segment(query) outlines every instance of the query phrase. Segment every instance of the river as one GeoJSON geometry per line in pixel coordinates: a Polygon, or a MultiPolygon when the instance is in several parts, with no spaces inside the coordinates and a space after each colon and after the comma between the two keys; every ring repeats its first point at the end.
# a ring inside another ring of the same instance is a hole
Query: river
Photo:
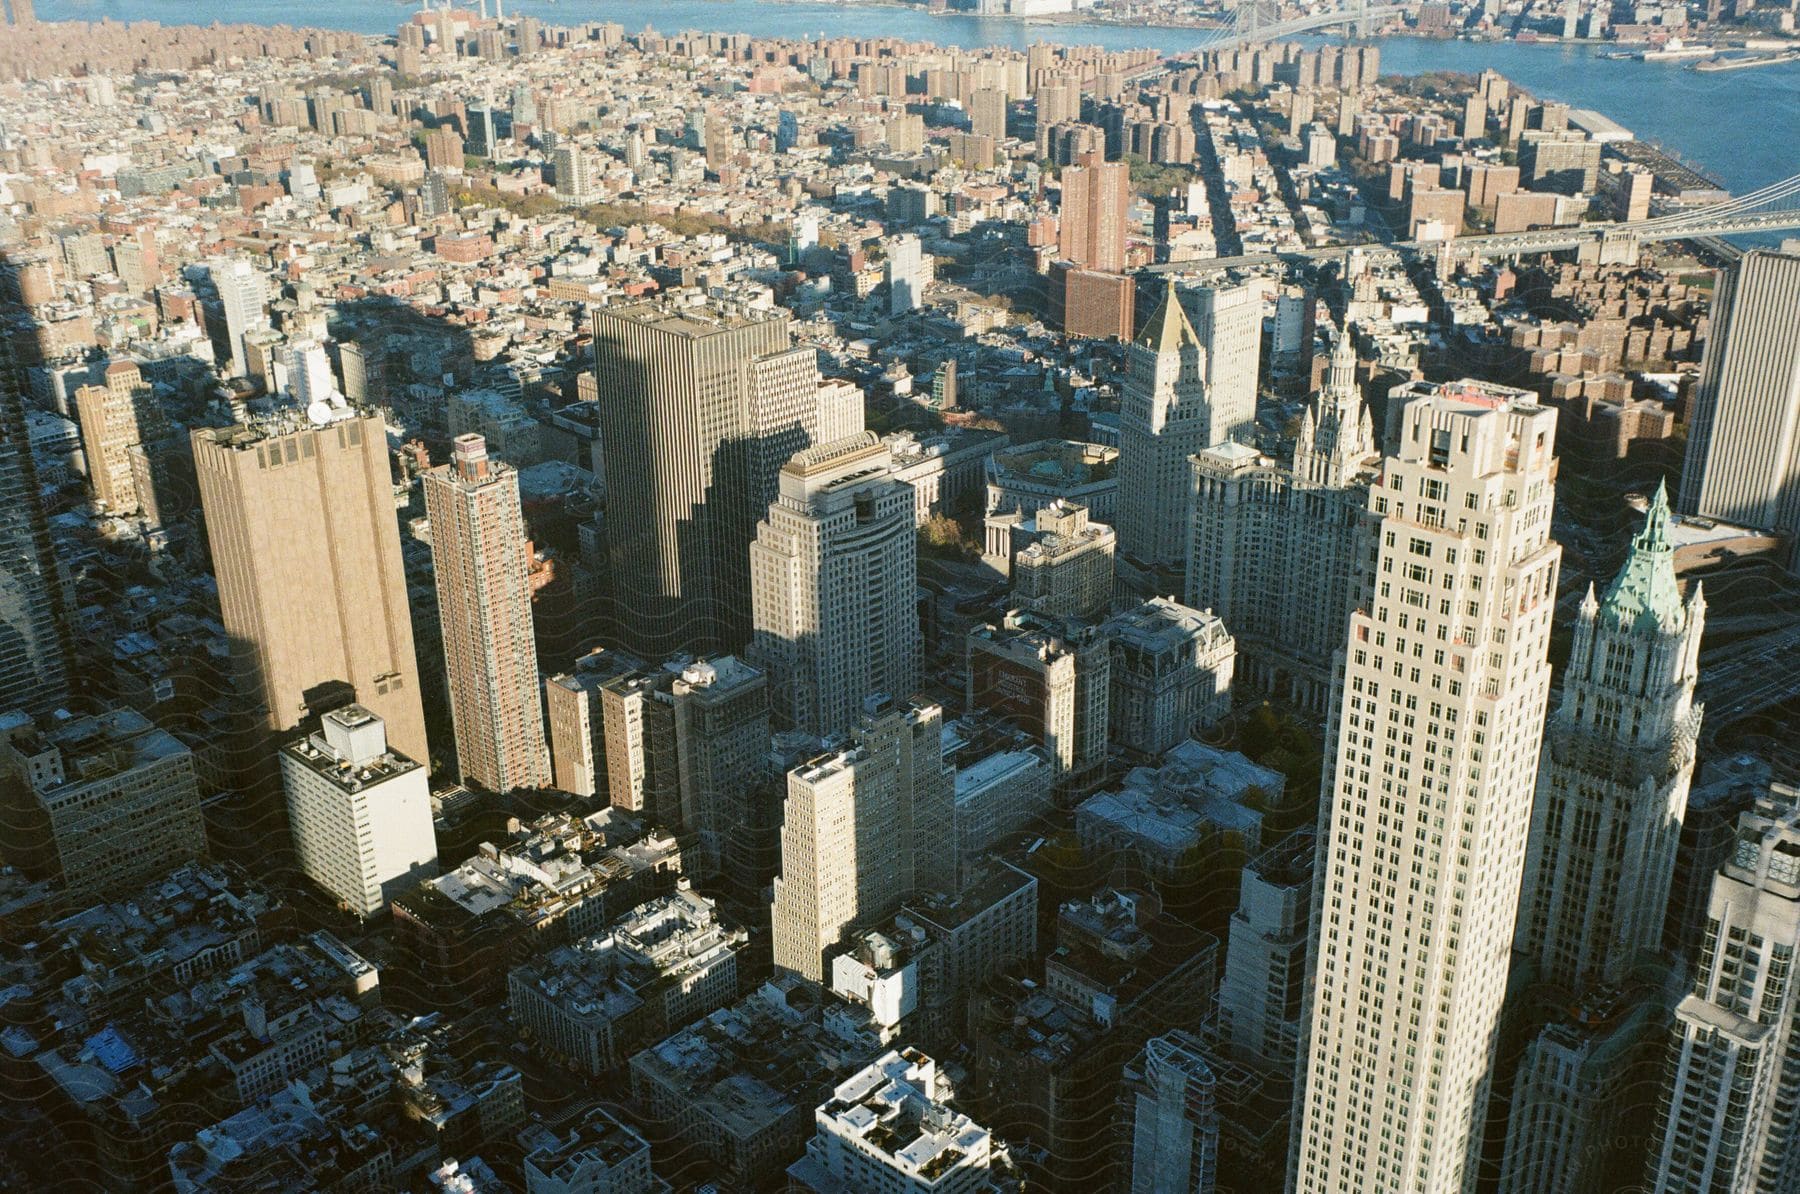
{"type": "MultiPolygon", "coordinates": [[[[1432,70],[1477,72],[1490,66],[1537,95],[1596,110],[1675,154],[1739,193],[1800,172],[1800,62],[1743,71],[1698,74],[1679,62],[1608,61],[1593,45],[1447,42],[1401,37],[1381,39],[1383,72],[1409,74],[1432,70]]],[[[961,14],[933,16],[916,7],[781,2],[762,0],[525,0],[507,4],[507,12],[530,12],[551,25],[613,20],[634,32],[651,25],[666,32],[692,29],[777,36],[890,36],[964,47],[995,45],[1021,48],[1035,41],[1180,52],[1205,40],[1202,31],[1089,23],[1042,24],[961,14]]],[[[389,33],[416,6],[363,0],[316,0],[300,6],[285,0],[209,0],[181,5],[174,0],[38,0],[37,13],[44,20],[157,20],[169,23],[251,22],[317,25],[368,34],[389,33]]]]}

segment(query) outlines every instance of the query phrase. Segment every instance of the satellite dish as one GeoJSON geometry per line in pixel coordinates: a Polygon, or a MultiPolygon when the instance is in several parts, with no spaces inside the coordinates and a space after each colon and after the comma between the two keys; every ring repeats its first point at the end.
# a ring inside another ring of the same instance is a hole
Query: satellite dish
{"type": "Polygon", "coordinates": [[[333,413],[330,404],[322,400],[316,400],[308,405],[306,412],[309,420],[314,426],[322,426],[331,422],[333,413]]]}

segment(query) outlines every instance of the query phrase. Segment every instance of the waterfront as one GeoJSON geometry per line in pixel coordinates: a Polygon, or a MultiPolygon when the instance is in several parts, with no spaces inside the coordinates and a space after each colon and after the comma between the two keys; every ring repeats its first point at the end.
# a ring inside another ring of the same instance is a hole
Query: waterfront
{"type": "MultiPolygon", "coordinates": [[[[1749,71],[1702,73],[1688,70],[1685,63],[1606,59],[1597,46],[1449,41],[1392,37],[1380,39],[1384,73],[1477,72],[1490,66],[1540,96],[1599,111],[1740,193],[1800,172],[1800,61],[1749,71]]],[[[505,5],[508,12],[527,12],[553,25],[612,20],[634,33],[650,25],[665,32],[693,29],[786,37],[887,36],[960,47],[995,45],[1022,47],[1036,41],[1183,52],[1206,42],[1207,31],[1094,23],[1037,23],[960,14],[933,16],[915,7],[722,0],[526,0],[505,5]]],[[[407,4],[320,0],[301,9],[280,0],[235,0],[230,4],[177,5],[170,0],[39,0],[38,13],[44,20],[158,20],[168,23],[239,22],[313,24],[367,34],[387,34],[415,8],[407,4]]]]}

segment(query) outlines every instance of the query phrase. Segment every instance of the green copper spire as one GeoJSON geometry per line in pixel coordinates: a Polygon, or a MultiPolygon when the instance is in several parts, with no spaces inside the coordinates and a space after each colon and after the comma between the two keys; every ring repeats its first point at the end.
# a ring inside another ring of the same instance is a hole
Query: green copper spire
{"type": "Polygon", "coordinates": [[[1670,513],[1665,486],[1660,483],[1649,504],[1643,529],[1635,536],[1626,562],[1607,590],[1600,604],[1600,613],[1622,629],[1636,627],[1678,629],[1684,622],[1684,608],[1673,562],[1673,548],[1668,532],[1670,513]]]}

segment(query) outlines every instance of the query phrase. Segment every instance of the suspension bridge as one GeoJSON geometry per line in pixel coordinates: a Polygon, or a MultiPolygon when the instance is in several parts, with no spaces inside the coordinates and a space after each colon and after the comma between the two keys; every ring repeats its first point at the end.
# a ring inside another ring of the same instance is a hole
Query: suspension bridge
{"type": "Polygon", "coordinates": [[[1214,30],[1183,57],[1202,54],[1211,50],[1229,49],[1252,44],[1267,43],[1336,27],[1349,26],[1356,37],[1365,36],[1391,19],[1401,17],[1413,9],[1412,5],[1394,3],[1371,4],[1366,0],[1351,0],[1344,7],[1327,12],[1306,14],[1282,20],[1268,20],[1263,10],[1268,7],[1267,0],[1252,0],[1234,9],[1230,21],[1214,30]]]}
{"type": "Polygon", "coordinates": [[[1512,233],[1465,236],[1441,240],[1402,240],[1355,245],[1336,245],[1151,265],[1145,269],[1157,273],[1219,270],[1264,264],[1338,259],[1356,250],[1465,258],[1502,257],[1597,247],[1600,261],[1634,262],[1644,244],[1680,240],[1706,241],[1733,235],[1800,229],[1800,174],[1719,203],[1630,222],[1597,222],[1512,233]]]}

